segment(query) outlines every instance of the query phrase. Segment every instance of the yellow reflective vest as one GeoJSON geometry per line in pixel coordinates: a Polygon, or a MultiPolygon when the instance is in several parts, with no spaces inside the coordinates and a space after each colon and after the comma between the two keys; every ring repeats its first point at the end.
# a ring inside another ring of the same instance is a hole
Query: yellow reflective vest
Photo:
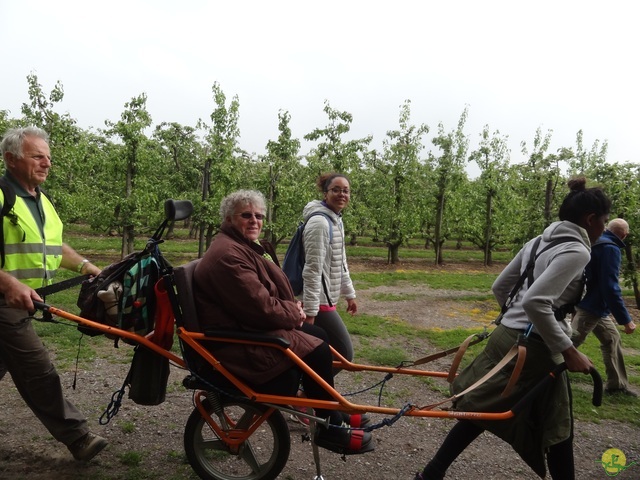
{"type": "MultiPolygon", "coordinates": [[[[5,260],[4,271],[34,289],[51,284],[54,276],[62,261],[62,239],[63,225],[52,204],[44,194],[40,194],[42,213],[44,217],[44,230],[43,235],[24,198],[17,196],[15,204],[10,213],[2,218],[4,234],[5,260]]],[[[4,197],[0,191],[0,200],[4,202],[4,197]]]]}

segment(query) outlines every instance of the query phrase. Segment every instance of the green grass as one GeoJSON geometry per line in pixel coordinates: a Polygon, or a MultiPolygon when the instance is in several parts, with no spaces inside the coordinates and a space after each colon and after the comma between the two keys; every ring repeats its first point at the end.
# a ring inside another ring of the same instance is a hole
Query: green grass
{"type": "Polygon", "coordinates": [[[122,432],[126,434],[135,432],[136,428],[135,423],[131,421],[124,421],[120,426],[122,432]]]}
{"type": "Polygon", "coordinates": [[[361,337],[382,338],[405,337],[420,338],[427,338],[428,332],[423,329],[416,329],[405,322],[396,319],[386,318],[364,314],[359,314],[354,317],[341,310],[340,313],[350,333],[361,337]]]}
{"type": "Polygon", "coordinates": [[[422,271],[414,270],[398,270],[387,272],[363,272],[351,273],[351,277],[359,289],[373,288],[379,286],[393,286],[405,283],[414,286],[424,285],[434,289],[444,289],[478,291],[480,297],[486,297],[490,295],[490,289],[497,275],[489,273],[469,271],[459,273],[422,271]]]}
{"type": "MultiPolygon", "coordinates": [[[[449,330],[417,328],[409,325],[404,321],[368,315],[359,315],[355,318],[342,313],[341,314],[350,333],[359,338],[359,346],[356,350],[356,355],[359,363],[368,362],[376,365],[397,366],[402,362],[414,359],[408,349],[415,346],[418,350],[424,344],[423,340],[427,340],[436,346],[436,351],[445,350],[459,345],[470,335],[484,333],[484,328],[472,329],[457,329],[449,330]],[[383,345],[374,340],[384,339],[383,345]]],[[[462,366],[466,365],[483,347],[483,341],[479,344],[470,346],[463,360],[462,366]]],[[[435,351],[425,352],[426,355],[435,351]]]]}
{"type": "Polygon", "coordinates": [[[141,452],[130,451],[125,453],[120,456],[120,462],[124,465],[131,467],[135,467],[139,466],[144,456],[141,452]]]}
{"type": "Polygon", "coordinates": [[[96,352],[91,341],[80,341],[81,334],[78,332],[75,324],[47,324],[35,322],[34,327],[45,345],[56,352],[56,358],[55,362],[58,367],[62,369],[69,369],[74,365],[77,357],[80,361],[82,365],[88,364],[96,358],[96,352]]]}
{"type": "Polygon", "coordinates": [[[376,365],[391,366],[396,366],[407,360],[407,351],[399,344],[382,347],[376,345],[372,345],[370,341],[366,338],[362,340],[358,350],[357,358],[360,363],[364,358],[369,363],[376,365]]]}

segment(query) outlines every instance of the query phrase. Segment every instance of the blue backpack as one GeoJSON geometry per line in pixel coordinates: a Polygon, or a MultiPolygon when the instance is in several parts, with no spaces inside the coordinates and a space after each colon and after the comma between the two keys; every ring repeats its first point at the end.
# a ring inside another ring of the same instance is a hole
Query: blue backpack
{"type": "MultiPolygon", "coordinates": [[[[295,296],[302,293],[303,289],[303,281],[302,274],[305,263],[305,257],[303,241],[303,232],[307,222],[300,222],[288,246],[283,262],[282,269],[288,278],[293,290],[295,296]]],[[[312,216],[321,215],[326,216],[329,226],[329,233],[330,243],[332,240],[332,220],[327,214],[320,212],[316,212],[309,216],[308,221],[312,216]]],[[[330,302],[328,291],[323,274],[322,281],[324,290],[328,301],[330,302]]]]}

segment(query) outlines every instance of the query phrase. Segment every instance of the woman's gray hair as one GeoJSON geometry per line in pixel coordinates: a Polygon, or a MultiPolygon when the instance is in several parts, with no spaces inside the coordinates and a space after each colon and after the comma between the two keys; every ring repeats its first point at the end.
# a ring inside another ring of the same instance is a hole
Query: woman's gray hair
{"type": "Polygon", "coordinates": [[[233,216],[238,205],[246,206],[251,205],[265,213],[266,211],[266,201],[264,196],[261,192],[254,190],[239,190],[228,195],[222,200],[220,208],[220,215],[223,222],[229,217],[233,216]]]}
{"type": "Polygon", "coordinates": [[[30,136],[34,136],[42,139],[48,143],[49,141],[49,136],[46,131],[38,127],[33,126],[9,129],[4,135],[0,144],[0,151],[3,157],[8,152],[21,159],[23,153],[22,150],[22,144],[25,137],[30,136]]]}

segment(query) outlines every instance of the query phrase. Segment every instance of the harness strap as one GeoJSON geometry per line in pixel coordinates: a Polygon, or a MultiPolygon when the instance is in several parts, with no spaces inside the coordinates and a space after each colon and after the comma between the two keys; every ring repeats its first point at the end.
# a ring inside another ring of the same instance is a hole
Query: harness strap
{"type": "Polygon", "coordinates": [[[88,280],[93,275],[87,274],[73,277],[69,279],[65,280],[59,282],[35,289],[36,292],[42,297],[68,289],[80,284],[85,280],[88,280]]]}
{"type": "Polygon", "coordinates": [[[539,236],[532,247],[531,254],[528,263],[510,292],[502,307],[499,316],[493,321],[496,325],[500,324],[502,318],[513,302],[517,294],[527,279],[529,280],[529,287],[533,280],[532,273],[535,262],[536,256],[535,254],[541,241],[542,237],[539,236]]]}
{"type": "Polygon", "coordinates": [[[527,351],[526,346],[524,341],[519,341],[517,345],[517,354],[516,363],[513,370],[509,380],[506,386],[501,395],[502,397],[506,397],[510,395],[513,388],[517,382],[524,366],[526,358],[527,351]]]}
{"type": "MultiPolygon", "coordinates": [[[[462,346],[457,346],[446,350],[440,351],[430,355],[421,358],[412,362],[403,363],[403,366],[414,366],[421,365],[446,356],[453,353],[457,352],[462,346]]],[[[470,337],[477,337],[477,339],[469,342],[467,346],[471,346],[476,344],[484,340],[490,335],[487,331],[482,333],[473,335],[470,337]]]]}
{"type": "Polygon", "coordinates": [[[451,384],[455,378],[458,369],[462,359],[465,353],[469,346],[471,341],[476,335],[474,334],[466,338],[463,342],[459,347],[454,358],[450,367],[449,374],[446,380],[451,384]]]}
{"type": "Polygon", "coordinates": [[[499,325],[503,316],[510,307],[526,279],[530,288],[534,280],[533,275],[533,271],[537,258],[549,249],[563,243],[574,242],[578,241],[575,238],[566,236],[556,238],[548,244],[539,252],[537,251],[542,238],[540,235],[535,241],[532,247],[528,263],[502,306],[499,316],[492,322],[499,325]]]}
{"type": "Polygon", "coordinates": [[[464,395],[477,388],[483,384],[492,377],[511,361],[518,353],[518,345],[514,345],[498,364],[497,364],[488,372],[482,377],[474,383],[461,392],[450,397],[440,402],[422,407],[419,410],[430,410],[447,402],[456,400],[464,395]]]}

